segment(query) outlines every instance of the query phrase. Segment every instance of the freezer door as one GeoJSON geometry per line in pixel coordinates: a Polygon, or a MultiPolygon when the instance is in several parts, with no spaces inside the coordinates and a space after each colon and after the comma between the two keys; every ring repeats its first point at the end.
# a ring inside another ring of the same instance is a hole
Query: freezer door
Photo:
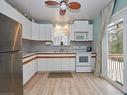
{"type": "Polygon", "coordinates": [[[22,25],[19,23],[0,13],[0,52],[5,52],[10,51],[21,50],[21,37],[22,25]]]}
{"type": "Polygon", "coordinates": [[[22,66],[21,53],[16,52],[14,53],[8,53],[0,54],[0,95],[23,95],[23,79],[22,66]]]}

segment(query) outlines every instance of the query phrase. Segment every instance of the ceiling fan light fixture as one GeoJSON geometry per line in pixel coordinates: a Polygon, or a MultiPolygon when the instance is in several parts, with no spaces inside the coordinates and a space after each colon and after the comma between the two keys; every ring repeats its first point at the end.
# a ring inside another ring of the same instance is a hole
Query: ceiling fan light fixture
{"type": "Polygon", "coordinates": [[[58,6],[60,9],[59,13],[61,16],[65,15],[66,11],[67,8],[74,9],[79,9],[81,7],[80,3],[76,2],[69,2],[69,0],[61,0],[61,2],[54,1],[50,0],[52,1],[49,0],[44,2],[46,3],[44,4],[52,6],[58,6]]]}
{"type": "Polygon", "coordinates": [[[62,4],[61,2],[60,9],[64,11],[65,9],[66,11],[67,5],[66,7],[66,3],[63,2],[62,4]]]}

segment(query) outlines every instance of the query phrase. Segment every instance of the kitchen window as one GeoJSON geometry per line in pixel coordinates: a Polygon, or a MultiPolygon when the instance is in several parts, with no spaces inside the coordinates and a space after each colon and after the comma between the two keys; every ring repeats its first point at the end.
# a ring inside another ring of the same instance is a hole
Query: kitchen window
{"type": "Polygon", "coordinates": [[[53,38],[53,42],[54,46],[65,46],[70,45],[70,44],[69,35],[70,37],[69,29],[69,25],[68,24],[64,25],[57,25],[57,23],[54,27],[53,38]]]}

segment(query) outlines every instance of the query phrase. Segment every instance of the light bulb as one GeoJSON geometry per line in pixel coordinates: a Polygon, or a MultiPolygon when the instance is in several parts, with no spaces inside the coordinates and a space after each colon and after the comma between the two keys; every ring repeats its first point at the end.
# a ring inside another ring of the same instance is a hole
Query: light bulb
{"type": "Polygon", "coordinates": [[[67,7],[65,3],[62,3],[60,7],[60,9],[64,11],[65,9],[66,11],[66,7],[67,7]]]}

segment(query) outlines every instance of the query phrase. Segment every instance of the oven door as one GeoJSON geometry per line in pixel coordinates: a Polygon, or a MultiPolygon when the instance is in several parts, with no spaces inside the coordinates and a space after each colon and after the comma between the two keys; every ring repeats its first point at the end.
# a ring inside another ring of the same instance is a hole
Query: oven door
{"type": "Polygon", "coordinates": [[[91,55],[88,53],[77,53],[76,56],[76,66],[81,66],[79,67],[86,66],[91,66],[91,55]]]}

